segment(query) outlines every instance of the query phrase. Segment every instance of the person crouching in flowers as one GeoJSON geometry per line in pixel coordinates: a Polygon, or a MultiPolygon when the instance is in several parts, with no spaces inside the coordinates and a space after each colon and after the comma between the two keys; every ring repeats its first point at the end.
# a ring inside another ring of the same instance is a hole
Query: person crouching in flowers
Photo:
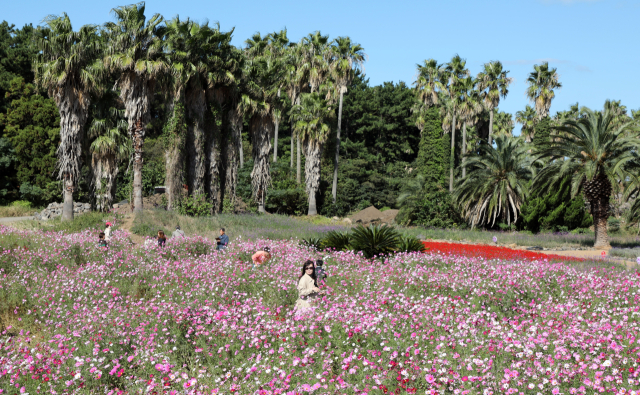
{"type": "Polygon", "coordinates": [[[105,238],[105,234],[104,232],[100,232],[99,235],[99,242],[98,247],[100,247],[107,248],[108,246],[107,240],[105,238]]]}
{"type": "Polygon", "coordinates": [[[304,309],[312,307],[309,301],[325,293],[315,286],[316,278],[314,266],[314,262],[308,259],[303,265],[297,288],[298,290],[299,296],[295,306],[296,309],[304,309]]]}
{"type": "Polygon", "coordinates": [[[265,247],[258,251],[252,256],[253,265],[252,269],[255,269],[256,267],[261,265],[268,261],[271,258],[270,249],[269,247],[265,247]]]}

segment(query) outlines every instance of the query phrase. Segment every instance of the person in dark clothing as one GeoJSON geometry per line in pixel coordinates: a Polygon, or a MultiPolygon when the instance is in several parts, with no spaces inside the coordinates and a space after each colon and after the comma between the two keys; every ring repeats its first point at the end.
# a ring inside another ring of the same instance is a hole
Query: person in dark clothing
{"type": "Polygon", "coordinates": [[[220,237],[216,238],[217,244],[216,250],[224,250],[227,246],[229,242],[229,238],[225,233],[225,229],[221,227],[220,232],[220,237]]]}
{"type": "Polygon", "coordinates": [[[163,231],[158,231],[157,242],[158,240],[158,246],[163,248],[166,242],[166,237],[163,231]]]}
{"type": "Polygon", "coordinates": [[[99,235],[99,242],[98,246],[100,247],[104,247],[104,248],[108,247],[108,243],[106,239],[105,234],[104,232],[100,232],[99,235]]]}

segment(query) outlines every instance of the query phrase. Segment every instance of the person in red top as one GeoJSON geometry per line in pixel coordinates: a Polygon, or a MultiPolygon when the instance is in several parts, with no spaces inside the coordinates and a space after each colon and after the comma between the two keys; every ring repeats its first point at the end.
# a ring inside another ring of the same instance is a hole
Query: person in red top
{"type": "Polygon", "coordinates": [[[263,264],[269,260],[271,258],[270,249],[269,247],[265,247],[253,254],[252,258],[253,264],[253,268],[254,268],[263,264]]]}

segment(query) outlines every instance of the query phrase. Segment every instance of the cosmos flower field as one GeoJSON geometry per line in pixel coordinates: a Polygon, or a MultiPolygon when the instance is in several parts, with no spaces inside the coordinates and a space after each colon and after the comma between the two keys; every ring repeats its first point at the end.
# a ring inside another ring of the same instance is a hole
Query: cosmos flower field
{"type": "Polygon", "coordinates": [[[327,293],[314,310],[302,314],[294,311],[297,278],[303,260],[324,256],[294,241],[233,241],[228,250],[216,253],[210,241],[196,237],[180,241],[170,239],[164,249],[131,247],[124,232],[116,231],[108,251],[97,247],[95,230],[74,234],[17,231],[0,226],[0,239],[16,240],[0,254],[0,394],[121,394],[125,393],[186,394],[544,394],[638,393],[640,352],[640,278],[637,273],[538,259],[496,259],[431,250],[424,254],[412,253],[371,261],[351,252],[329,253],[327,293]],[[270,245],[273,258],[266,266],[251,271],[250,256],[257,248],[270,245]]]}

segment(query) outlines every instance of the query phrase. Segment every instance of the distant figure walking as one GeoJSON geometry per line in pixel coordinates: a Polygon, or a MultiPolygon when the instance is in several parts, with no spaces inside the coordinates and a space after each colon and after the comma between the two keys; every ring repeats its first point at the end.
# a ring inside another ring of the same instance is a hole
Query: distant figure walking
{"type": "Polygon", "coordinates": [[[180,226],[178,225],[177,224],[176,229],[172,234],[172,238],[185,238],[185,232],[181,230],[180,226]]]}
{"type": "Polygon", "coordinates": [[[224,250],[227,246],[229,242],[229,238],[225,233],[225,228],[221,228],[220,231],[220,237],[216,238],[217,244],[216,250],[224,250]]]}
{"type": "Polygon", "coordinates": [[[164,247],[166,242],[166,237],[163,231],[158,231],[157,240],[159,248],[160,247],[164,247]]]}
{"type": "Polygon", "coordinates": [[[302,270],[297,287],[299,297],[295,305],[295,309],[306,309],[312,307],[310,301],[325,293],[315,285],[316,279],[314,265],[314,261],[308,260],[302,265],[302,270]]]}
{"type": "Polygon", "coordinates": [[[109,222],[107,222],[106,225],[105,232],[104,230],[105,239],[107,242],[110,241],[111,236],[112,224],[109,222]]]}
{"type": "Polygon", "coordinates": [[[256,252],[252,257],[253,264],[253,268],[254,268],[261,265],[265,263],[271,258],[270,249],[269,247],[265,247],[261,250],[256,252]]]}

